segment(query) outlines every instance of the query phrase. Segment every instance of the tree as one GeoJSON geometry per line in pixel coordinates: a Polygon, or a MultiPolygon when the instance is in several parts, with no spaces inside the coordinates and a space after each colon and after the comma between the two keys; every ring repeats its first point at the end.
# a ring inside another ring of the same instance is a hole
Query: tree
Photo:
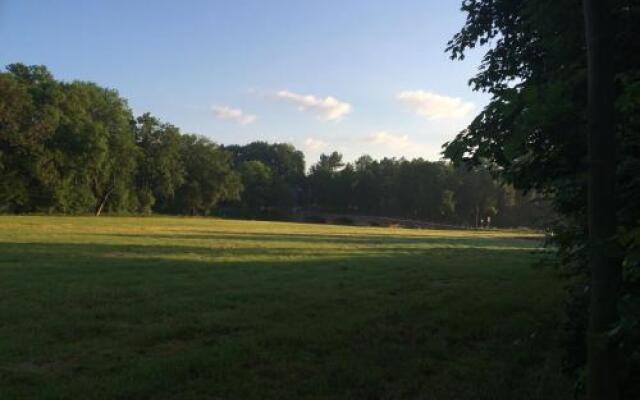
{"type": "Polygon", "coordinates": [[[0,174],[2,181],[0,185],[0,200],[3,208],[13,212],[46,211],[52,208],[55,196],[54,189],[58,183],[58,176],[54,160],[54,155],[48,145],[58,126],[60,118],[59,106],[64,96],[60,86],[44,66],[28,66],[21,64],[12,64],[7,67],[7,72],[0,74],[0,174]]]}
{"type": "Polygon", "coordinates": [[[33,105],[30,96],[25,87],[9,74],[3,73],[0,77],[0,210],[16,212],[29,204],[29,191],[26,166],[21,166],[21,158],[30,153],[28,143],[23,136],[29,130],[28,123],[33,105]]]}
{"type": "Polygon", "coordinates": [[[193,215],[209,215],[221,201],[239,200],[242,186],[239,175],[232,170],[231,153],[223,150],[206,138],[195,135],[182,135],[181,140],[181,146],[180,150],[182,162],[184,163],[186,175],[185,182],[177,191],[171,210],[175,212],[186,213],[193,215]]]}
{"type": "Polygon", "coordinates": [[[469,171],[464,168],[458,168],[454,173],[456,181],[455,191],[456,207],[456,212],[460,222],[469,226],[473,226],[477,228],[481,226],[481,220],[486,220],[486,217],[493,217],[498,213],[497,205],[500,189],[488,171],[484,170],[473,170],[469,171]]]}
{"type": "Polygon", "coordinates": [[[73,181],[83,190],[88,189],[94,199],[93,210],[98,217],[107,206],[114,211],[130,209],[134,195],[132,183],[136,166],[136,150],[132,125],[133,117],[125,100],[121,98],[115,90],[105,89],[89,82],[73,82],[64,85],[65,99],[62,109],[63,117],[56,135],[57,147],[67,154],[66,159],[69,163],[61,170],[74,176],[73,181]]]}
{"type": "Polygon", "coordinates": [[[361,213],[368,214],[375,213],[381,196],[379,182],[376,177],[376,172],[378,168],[379,164],[368,155],[363,155],[355,161],[355,180],[353,189],[354,205],[357,211],[361,213]]]}
{"type": "Polygon", "coordinates": [[[455,216],[456,208],[455,195],[453,191],[446,189],[442,193],[441,199],[440,212],[445,220],[453,218],[455,216]]]}
{"type": "Polygon", "coordinates": [[[3,117],[5,121],[0,128],[2,173],[6,185],[0,196],[6,208],[19,212],[40,211],[85,212],[91,210],[99,215],[108,203],[115,209],[128,208],[131,173],[135,167],[133,139],[130,123],[132,117],[126,103],[115,91],[101,88],[94,84],[83,82],[62,83],[55,80],[45,67],[14,64],[7,67],[8,73],[1,75],[3,98],[11,102],[11,108],[0,107],[8,111],[3,117]]]}
{"type": "Polygon", "coordinates": [[[272,202],[273,193],[272,174],[271,169],[260,161],[253,160],[243,162],[239,167],[238,171],[240,175],[243,188],[241,199],[242,206],[246,213],[260,213],[266,209],[272,202]]]}
{"type": "Polygon", "coordinates": [[[612,9],[609,1],[593,0],[583,0],[586,32],[588,77],[588,105],[587,109],[588,123],[589,173],[589,189],[588,204],[591,278],[591,294],[588,345],[588,397],[593,400],[615,400],[619,398],[618,381],[618,345],[610,333],[619,320],[617,309],[621,279],[621,267],[615,250],[616,216],[615,184],[616,178],[616,132],[614,126],[614,85],[611,46],[613,23],[611,16],[612,9]]]}
{"type": "MultiPolygon", "coordinates": [[[[469,126],[445,146],[445,155],[459,164],[488,165],[495,174],[518,189],[533,190],[551,200],[560,219],[554,229],[554,241],[558,246],[558,258],[579,289],[571,290],[569,324],[578,334],[572,335],[567,362],[578,370],[583,367],[586,341],[583,313],[594,318],[594,308],[586,309],[584,296],[607,292],[606,316],[590,323],[601,328],[616,319],[611,312],[614,303],[624,312],[616,326],[609,326],[610,331],[618,333],[618,345],[625,347],[625,375],[619,377],[626,397],[635,397],[639,390],[632,375],[637,374],[640,343],[633,332],[637,324],[637,301],[640,291],[632,271],[640,266],[631,256],[633,240],[616,235],[615,239],[625,260],[622,302],[616,302],[614,277],[604,289],[592,285],[603,277],[589,277],[589,259],[599,265],[613,265],[613,260],[601,260],[602,240],[610,238],[615,225],[614,211],[619,222],[618,232],[635,232],[640,222],[640,182],[637,178],[640,149],[640,123],[637,116],[640,111],[640,66],[639,44],[640,8],[637,0],[604,2],[597,7],[609,7],[608,16],[599,15],[594,18],[610,18],[611,32],[598,40],[600,51],[604,50],[609,71],[588,71],[583,13],[580,2],[572,0],[513,0],[509,1],[467,0],[461,7],[467,14],[466,23],[449,43],[448,49],[453,59],[462,59],[466,51],[478,45],[490,45],[481,64],[479,72],[470,82],[473,88],[491,94],[491,101],[469,126]],[[614,128],[619,140],[616,167],[612,167],[612,143],[606,140],[600,145],[587,141],[587,116],[595,117],[596,129],[611,136],[614,128]],[[587,108],[587,75],[604,93],[603,114],[593,113],[593,103],[587,108]],[[608,211],[592,215],[597,217],[588,227],[588,197],[608,211]],[[605,82],[611,78],[597,78],[602,72],[616,78],[613,87],[605,82]],[[595,164],[600,164],[600,178],[588,173],[595,164]],[[587,241],[587,235],[595,232],[598,243],[587,241]],[[590,147],[595,158],[589,163],[587,143],[590,147]],[[615,128],[607,127],[612,116],[616,120],[615,128]],[[597,185],[608,175],[606,186],[597,185]]],[[[608,273],[617,275],[613,266],[608,273]]],[[[603,53],[596,51],[599,60],[603,53]]]]}
{"type": "Polygon", "coordinates": [[[337,171],[345,165],[342,160],[343,155],[335,151],[328,155],[326,154],[321,154],[319,160],[316,164],[311,167],[311,173],[323,171],[331,174],[337,171]]]}
{"type": "Polygon", "coordinates": [[[169,124],[163,124],[147,112],[136,119],[135,136],[137,146],[139,150],[138,163],[136,174],[136,187],[138,195],[139,207],[141,211],[150,212],[154,205],[156,210],[161,210],[168,207],[179,187],[184,183],[185,173],[180,151],[181,136],[179,129],[169,124]]]}
{"type": "Polygon", "coordinates": [[[321,154],[317,163],[311,166],[308,178],[308,192],[309,200],[312,206],[339,211],[337,206],[340,202],[339,198],[344,196],[339,192],[349,186],[338,188],[338,170],[345,165],[342,160],[342,154],[334,151],[330,154],[321,154]]]}
{"type": "Polygon", "coordinates": [[[224,148],[233,154],[233,161],[236,168],[244,162],[249,161],[260,161],[271,170],[272,178],[272,185],[269,208],[278,209],[282,212],[287,212],[301,202],[301,196],[305,182],[305,163],[303,153],[290,144],[280,143],[253,142],[243,146],[235,145],[224,148]]]}

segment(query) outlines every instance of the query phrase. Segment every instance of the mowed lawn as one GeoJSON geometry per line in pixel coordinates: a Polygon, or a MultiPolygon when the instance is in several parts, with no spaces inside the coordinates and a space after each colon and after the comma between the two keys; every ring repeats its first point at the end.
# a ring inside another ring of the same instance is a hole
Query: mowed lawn
{"type": "Polygon", "coordinates": [[[0,399],[519,399],[557,399],[570,397],[570,388],[560,375],[560,352],[556,339],[562,307],[562,283],[550,268],[531,267],[541,255],[539,239],[519,232],[488,232],[370,228],[192,218],[56,217],[23,217],[0,217],[0,399]]]}

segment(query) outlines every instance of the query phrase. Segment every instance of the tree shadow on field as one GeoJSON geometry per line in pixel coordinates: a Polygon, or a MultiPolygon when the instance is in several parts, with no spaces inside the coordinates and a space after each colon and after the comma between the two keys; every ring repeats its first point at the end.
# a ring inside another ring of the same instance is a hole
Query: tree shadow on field
{"type": "Polygon", "coordinates": [[[536,248],[501,245],[494,243],[488,243],[484,245],[472,242],[463,245],[437,241],[429,242],[429,247],[420,247],[418,243],[413,245],[403,242],[399,245],[376,246],[374,241],[358,246],[338,246],[343,242],[333,242],[334,246],[326,246],[292,247],[288,241],[277,242],[274,238],[266,247],[257,240],[237,240],[233,234],[226,237],[217,237],[204,245],[178,240],[169,245],[148,243],[140,244],[78,243],[0,243],[0,265],[17,264],[34,268],[47,266],[70,269],[88,265],[117,267],[140,266],[153,266],[159,263],[180,265],[185,264],[204,268],[214,264],[217,268],[226,267],[246,267],[259,268],[261,264],[286,266],[307,265],[306,261],[316,261],[323,265],[329,265],[334,262],[351,262],[363,265],[368,265],[393,260],[395,264],[401,265],[410,260],[414,263],[421,263],[430,259],[440,263],[455,260],[465,260],[473,262],[479,259],[492,259],[496,257],[515,262],[519,255],[531,255],[538,252],[536,248]]]}
{"type": "MultiPolygon", "coordinates": [[[[12,338],[0,347],[0,385],[8,398],[71,398],[82,392],[84,398],[232,398],[255,399],[358,398],[516,399],[523,393],[532,393],[531,399],[563,398],[564,383],[558,379],[553,333],[556,321],[545,292],[549,280],[526,266],[527,249],[447,248],[442,241],[436,249],[412,248],[412,242],[398,240],[395,248],[358,251],[340,249],[306,250],[284,246],[279,248],[243,247],[227,249],[166,244],[44,243],[0,243],[0,322],[0,337],[12,338]]],[[[214,235],[228,241],[253,236],[244,235],[214,235]]],[[[289,235],[268,235],[271,240],[290,241],[289,235]]]]}

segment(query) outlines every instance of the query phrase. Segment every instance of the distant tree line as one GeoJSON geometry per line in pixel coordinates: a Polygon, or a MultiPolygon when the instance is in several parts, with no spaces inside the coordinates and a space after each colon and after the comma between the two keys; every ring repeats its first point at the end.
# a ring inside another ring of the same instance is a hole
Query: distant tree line
{"type": "Polygon", "coordinates": [[[511,187],[502,185],[495,181],[487,169],[468,170],[464,168],[454,168],[448,163],[426,161],[420,158],[411,160],[388,158],[375,160],[365,154],[352,163],[343,163],[340,153],[334,152],[328,155],[323,154],[318,162],[311,166],[307,180],[306,203],[308,208],[335,212],[398,217],[470,226],[498,225],[503,226],[533,225],[549,212],[546,206],[532,191],[527,195],[516,191],[511,187]]]}
{"type": "Polygon", "coordinates": [[[9,213],[43,212],[72,214],[109,212],[128,213],[158,213],[200,215],[221,214],[240,217],[265,218],[284,218],[301,209],[319,212],[399,217],[473,226],[492,224],[506,226],[533,225],[548,210],[532,191],[526,195],[495,181],[486,169],[467,170],[442,162],[388,158],[377,160],[365,155],[351,163],[345,163],[339,153],[324,154],[307,172],[303,153],[290,144],[258,142],[242,145],[221,146],[202,136],[181,133],[177,127],[160,121],[148,113],[136,118],[119,92],[88,82],[60,82],[45,67],[12,64],[0,76],[0,212],[9,213]]]}

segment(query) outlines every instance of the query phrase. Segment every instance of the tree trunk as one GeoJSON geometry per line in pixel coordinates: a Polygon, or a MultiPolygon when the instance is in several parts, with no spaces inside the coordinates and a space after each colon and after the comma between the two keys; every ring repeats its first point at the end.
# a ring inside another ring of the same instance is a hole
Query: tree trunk
{"type": "Polygon", "coordinates": [[[618,380],[618,353],[616,341],[609,333],[618,320],[617,306],[621,279],[621,267],[615,251],[616,217],[615,195],[616,165],[616,147],[614,119],[614,87],[612,61],[613,57],[612,47],[613,43],[611,7],[611,2],[606,0],[583,0],[586,32],[588,71],[588,137],[589,157],[588,226],[589,230],[591,279],[590,294],[589,325],[587,339],[588,352],[587,371],[587,391],[589,400],[615,400],[619,399],[618,380]]]}
{"type": "Polygon", "coordinates": [[[102,198],[102,199],[96,208],[95,215],[96,216],[100,216],[107,202],[109,197],[113,190],[111,187],[105,194],[102,198]]]}
{"type": "Polygon", "coordinates": [[[99,204],[97,208],[96,209],[95,216],[100,216],[103,209],[106,203],[107,199],[106,195],[99,204]]]}

